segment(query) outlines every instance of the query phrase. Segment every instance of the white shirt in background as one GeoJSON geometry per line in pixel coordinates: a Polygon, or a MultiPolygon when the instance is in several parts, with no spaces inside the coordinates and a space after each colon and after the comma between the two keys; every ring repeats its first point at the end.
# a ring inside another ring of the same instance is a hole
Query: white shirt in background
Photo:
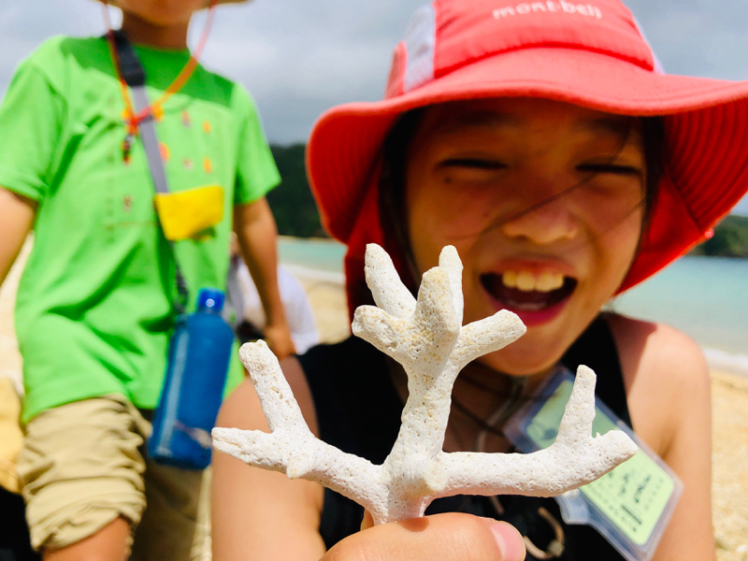
{"type": "MultiPolygon", "coordinates": [[[[298,354],[302,354],[311,347],[319,343],[319,337],[312,309],[305,291],[300,283],[288,270],[279,265],[277,273],[279,290],[292,340],[298,354]]],[[[229,271],[229,275],[235,275],[240,292],[241,302],[234,302],[240,298],[231,298],[231,303],[236,311],[236,323],[246,320],[261,330],[265,327],[266,319],[259,295],[246,265],[242,260],[234,258],[229,271]]]]}

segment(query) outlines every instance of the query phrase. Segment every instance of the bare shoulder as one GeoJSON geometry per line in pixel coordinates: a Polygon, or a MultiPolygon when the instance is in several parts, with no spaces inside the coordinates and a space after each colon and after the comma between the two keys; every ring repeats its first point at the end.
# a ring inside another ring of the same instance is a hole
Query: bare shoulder
{"type": "Polygon", "coordinates": [[[627,387],[645,378],[651,383],[659,382],[664,383],[678,382],[690,385],[708,377],[708,368],[703,354],[697,343],[686,334],[666,324],[650,322],[619,315],[611,315],[607,319],[617,345],[627,387]]]}
{"type": "Polygon", "coordinates": [[[607,319],[615,340],[621,362],[631,415],[636,429],[657,450],[662,452],[679,429],[683,416],[708,408],[710,383],[708,366],[701,350],[697,343],[686,334],[666,324],[650,322],[612,314],[607,319]]]}

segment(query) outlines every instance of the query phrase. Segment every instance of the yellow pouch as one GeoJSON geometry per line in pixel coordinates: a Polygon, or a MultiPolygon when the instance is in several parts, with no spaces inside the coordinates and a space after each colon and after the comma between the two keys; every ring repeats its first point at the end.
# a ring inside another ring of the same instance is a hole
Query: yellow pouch
{"type": "Polygon", "coordinates": [[[224,207],[224,195],[222,187],[217,185],[211,185],[178,192],[165,194],[159,193],[155,195],[155,205],[165,237],[172,242],[194,237],[205,230],[219,223],[223,219],[224,207]]]}

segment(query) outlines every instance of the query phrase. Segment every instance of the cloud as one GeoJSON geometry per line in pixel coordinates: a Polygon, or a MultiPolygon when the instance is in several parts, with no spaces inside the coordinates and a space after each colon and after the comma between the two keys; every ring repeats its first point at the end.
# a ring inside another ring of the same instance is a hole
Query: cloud
{"type": "Polygon", "coordinates": [[[743,0],[659,0],[655,2],[648,0],[631,0],[627,3],[640,22],[653,48],[660,58],[668,72],[724,79],[743,80],[748,79],[748,60],[739,54],[748,52],[748,36],[744,33],[748,21],[743,0]]]}
{"type": "MultiPolygon", "coordinates": [[[[402,35],[411,14],[424,0],[289,0],[255,0],[250,3],[219,7],[203,60],[207,66],[244,84],[253,93],[262,114],[267,134],[272,141],[285,143],[304,140],[316,118],[327,108],[346,101],[379,99],[383,92],[392,50],[402,35]]],[[[748,79],[748,35],[744,31],[748,19],[744,12],[744,0],[629,0],[628,4],[640,22],[653,46],[669,72],[732,79],[748,79]]],[[[104,31],[100,4],[92,0],[5,0],[0,7],[0,35],[2,42],[0,61],[0,93],[5,90],[17,63],[45,39],[55,34],[96,35],[104,31]]],[[[201,15],[191,29],[191,40],[194,45],[204,19],[201,15]]]]}
{"type": "Polygon", "coordinates": [[[748,195],[742,201],[737,204],[732,213],[748,217],[748,195]]]}
{"type": "MultiPolygon", "coordinates": [[[[203,60],[207,66],[243,84],[253,93],[261,112],[268,137],[272,142],[285,143],[305,140],[316,118],[325,110],[339,103],[380,99],[383,92],[392,50],[403,34],[411,14],[425,0],[285,0],[255,0],[251,3],[219,7],[203,60]]],[[[748,35],[745,31],[748,21],[743,0],[628,0],[627,4],[640,22],[649,40],[668,72],[726,79],[748,79],[748,35]]],[[[0,6],[0,33],[2,49],[0,59],[0,96],[4,92],[19,61],[30,54],[45,38],[60,34],[84,36],[102,34],[104,29],[100,3],[92,0],[5,0],[0,6]]],[[[204,21],[204,15],[195,19],[190,35],[194,45],[204,21]]],[[[747,198],[736,209],[748,215],[747,198]]]]}
{"type": "Polygon", "coordinates": [[[306,138],[316,118],[327,108],[347,101],[380,99],[383,93],[392,50],[404,31],[411,12],[421,4],[421,0],[390,0],[368,1],[322,0],[315,2],[273,2],[257,0],[255,4],[220,8],[214,31],[204,58],[206,65],[244,83],[254,95],[260,108],[268,135],[272,140],[280,142],[300,141],[306,138]]]}

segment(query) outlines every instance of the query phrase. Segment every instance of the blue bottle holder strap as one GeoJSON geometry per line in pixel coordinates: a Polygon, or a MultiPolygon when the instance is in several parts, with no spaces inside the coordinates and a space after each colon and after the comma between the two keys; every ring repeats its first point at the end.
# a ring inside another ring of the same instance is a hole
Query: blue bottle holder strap
{"type": "Polygon", "coordinates": [[[199,428],[187,426],[177,419],[175,419],[173,425],[175,429],[184,433],[191,439],[204,449],[209,450],[212,448],[212,437],[209,431],[199,428]]]}
{"type": "Polygon", "coordinates": [[[189,350],[189,331],[187,327],[187,321],[184,316],[180,316],[170,342],[169,353],[169,371],[172,379],[165,380],[165,388],[168,383],[171,391],[163,391],[161,396],[156,418],[154,420],[154,432],[155,442],[149,442],[149,448],[153,457],[172,457],[171,443],[179,409],[179,403],[189,350]]]}
{"type": "MultiPolygon", "coordinates": [[[[148,107],[148,101],[145,88],[146,78],[145,70],[139,60],[135,51],[126,36],[121,30],[113,31],[122,77],[131,89],[136,112],[148,107]]],[[[150,116],[139,123],[139,135],[142,141],[148,164],[150,174],[156,193],[166,195],[170,193],[152,116],[150,116]]],[[[189,292],[186,281],[178,262],[174,242],[168,241],[174,259],[177,296],[173,304],[176,315],[181,315],[185,313],[189,296],[189,292]]],[[[163,233],[163,225],[158,221],[163,233]]]]}

